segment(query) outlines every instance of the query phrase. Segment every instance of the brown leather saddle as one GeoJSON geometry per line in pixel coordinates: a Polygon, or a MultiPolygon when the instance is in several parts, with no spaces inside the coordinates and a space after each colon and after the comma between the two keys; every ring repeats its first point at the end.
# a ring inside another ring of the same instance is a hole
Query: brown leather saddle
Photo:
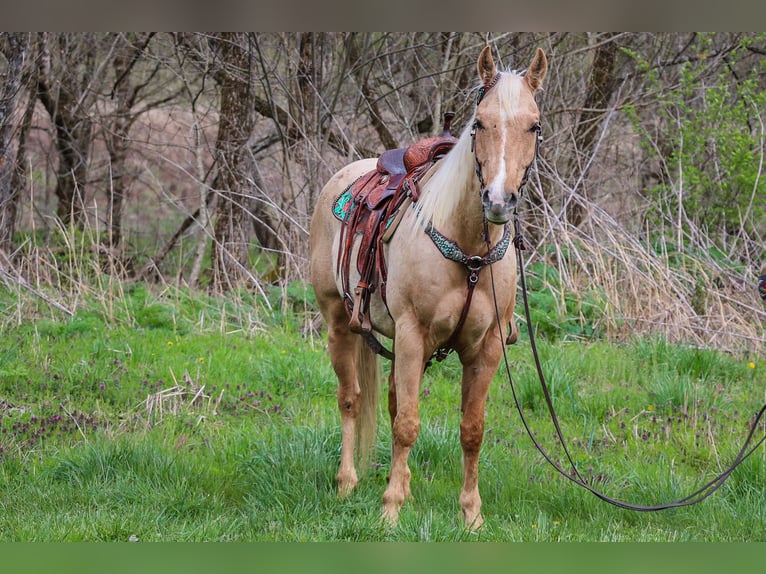
{"type": "Polygon", "coordinates": [[[418,181],[429,168],[451,150],[457,140],[450,132],[450,126],[454,113],[446,112],[443,135],[422,140],[407,147],[386,151],[379,158],[375,169],[361,176],[348,187],[336,200],[333,207],[334,214],[342,223],[337,263],[344,291],[344,300],[350,316],[349,328],[353,333],[370,334],[372,330],[369,314],[370,296],[379,287],[384,304],[387,273],[382,244],[390,239],[402,217],[411,203],[417,202],[419,194],[418,181]],[[360,278],[352,294],[350,286],[350,267],[355,241],[360,234],[361,240],[356,263],[360,278]]]}

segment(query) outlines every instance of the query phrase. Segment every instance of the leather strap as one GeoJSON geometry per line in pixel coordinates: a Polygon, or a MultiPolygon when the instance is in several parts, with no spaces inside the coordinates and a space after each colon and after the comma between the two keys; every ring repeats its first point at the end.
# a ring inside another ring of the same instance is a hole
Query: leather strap
{"type": "MultiPolygon", "coordinates": [[[[747,458],[766,440],[766,435],[751,446],[755,431],[766,413],[766,404],[759,410],[750,426],[750,430],[742,447],[726,470],[689,495],[677,501],[658,505],[640,505],[632,504],[607,496],[588,484],[577,468],[570,454],[552,403],[552,399],[545,379],[536,346],[528,299],[523,259],[519,245],[523,243],[520,239],[516,249],[520,283],[530,341],[536,368],[550,416],[556,430],[556,434],[570,466],[569,472],[563,469],[547,452],[536,439],[525,417],[512,379],[507,355],[503,346],[504,364],[516,406],[526,431],[536,448],[547,461],[564,477],[587,490],[602,500],[615,506],[634,511],[655,511],[692,505],[706,499],[722,485],[738,465],[747,458]]],[[[516,237],[521,238],[520,222],[516,212],[514,219],[516,237]]],[[[497,328],[501,330],[499,312],[496,305],[497,328]]],[[[494,279],[492,283],[494,290],[494,279]]]]}
{"type": "Polygon", "coordinates": [[[467,317],[471,305],[474,289],[479,279],[479,273],[483,267],[490,266],[503,258],[510,243],[510,226],[506,224],[502,238],[494,247],[488,248],[486,256],[469,256],[461,249],[457,243],[449,239],[436,230],[430,223],[425,231],[445,258],[460,263],[465,266],[467,273],[467,290],[466,299],[457,324],[451,336],[442,346],[438,348],[427,362],[426,367],[430,365],[434,359],[438,361],[444,360],[453,349],[454,344],[459,336],[467,317]]]}

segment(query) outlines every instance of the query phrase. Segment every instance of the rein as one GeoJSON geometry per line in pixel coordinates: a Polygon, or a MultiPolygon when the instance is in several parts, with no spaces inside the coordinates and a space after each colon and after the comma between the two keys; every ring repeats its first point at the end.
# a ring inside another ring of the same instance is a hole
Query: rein
{"type": "MultiPolygon", "coordinates": [[[[760,409],[754,419],[744,444],[727,469],[700,488],[689,495],[677,501],[658,505],[635,505],[607,496],[590,485],[579,472],[567,447],[544,375],[535,340],[529,305],[522,253],[524,247],[518,213],[514,211],[514,225],[515,233],[513,241],[516,249],[520,283],[525,312],[528,333],[537,372],[551,419],[555,428],[556,434],[571,469],[569,473],[550,456],[537,440],[524,415],[512,378],[505,346],[502,347],[505,368],[516,406],[526,431],[536,448],[549,463],[564,477],[587,490],[605,502],[624,509],[648,512],[693,505],[705,499],[722,486],[737,466],[747,458],[766,440],[765,435],[751,447],[750,444],[753,439],[756,428],[766,412],[766,404],[760,409]]],[[[497,305],[492,266],[490,268],[497,324],[501,340],[503,336],[500,315],[497,305]]]]}

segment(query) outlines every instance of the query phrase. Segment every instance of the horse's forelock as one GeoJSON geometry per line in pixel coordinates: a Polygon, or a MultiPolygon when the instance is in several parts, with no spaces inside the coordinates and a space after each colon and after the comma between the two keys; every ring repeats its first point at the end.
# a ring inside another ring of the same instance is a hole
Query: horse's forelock
{"type": "Polygon", "coordinates": [[[522,93],[525,85],[522,74],[514,72],[509,72],[502,75],[495,88],[497,91],[501,107],[504,111],[509,119],[515,118],[518,114],[520,110],[520,104],[522,93]]]}

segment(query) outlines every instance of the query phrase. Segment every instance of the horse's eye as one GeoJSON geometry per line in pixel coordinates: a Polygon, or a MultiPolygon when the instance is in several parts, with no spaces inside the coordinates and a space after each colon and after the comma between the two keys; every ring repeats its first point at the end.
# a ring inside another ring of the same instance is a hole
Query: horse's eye
{"type": "Polygon", "coordinates": [[[485,129],[485,128],[481,121],[477,120],[475,120],[474,127],[479,130],[481,130],[485,129]]]}
{"type": "Polygon", "coordinates": [[[533,133],[541,133],[542,129],[541,123],[539,122],[535,122],[537,123],[533,124],[529,131],[533,133]]]}

